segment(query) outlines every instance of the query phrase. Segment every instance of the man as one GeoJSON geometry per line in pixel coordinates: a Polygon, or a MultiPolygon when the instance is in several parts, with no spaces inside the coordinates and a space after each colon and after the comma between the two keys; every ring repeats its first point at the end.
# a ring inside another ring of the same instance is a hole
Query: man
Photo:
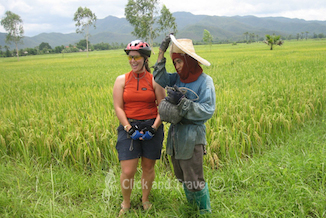
{"type": "Polygon", "coordinates": [[[197,204],[201,213],[211,212],[210,199],[208,187],[204,179],[203,170],[203,156],[205,152],[206,138],[206,131],[205,122],[212,117],[215,110],[215,104],[216,98],[214,84],[212,78],[203,72],[200,64],[210,66],[210,63],[196,54],[191,39],[177,39],[171,34],[164,39],[161,45],[157,61],[155,65],[153,74],[156,82],[163,87],[171,87],[167,89],[168,96],[160,104],[171,104],[165,107],[160,105],[159,112],[162,120],[171,123],[168,134],[167,143],[167,152],[171,157],[177,179],[182,183],[188,202],[197,204]],[[164,55],[172,39],[172,44],[170,50],[170,55],[177,73],[167,73],[165,68],[166,60],[164,55]],[[170,114],[177,114],[180,119],[171,118],[170,114]],[[174,120],[181,120],[177,122],[174,120]]]}

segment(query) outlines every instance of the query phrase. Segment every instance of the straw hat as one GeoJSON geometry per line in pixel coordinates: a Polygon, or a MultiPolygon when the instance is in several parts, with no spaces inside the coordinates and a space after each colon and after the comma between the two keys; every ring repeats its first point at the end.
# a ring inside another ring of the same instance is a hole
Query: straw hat
{"type": "Polygon", "coordinates": [[[206,66],[210,66],[210,63],[206,60],[202,58],[195,53],[195,50],[191,39],[176,39],[174,35],[170,34],[170,39],[171,37],[172,42],[170,50],[170,55],[172,59],[172,53],[185,53],[187,54],[196,60],[200,63],[206,66]]]}

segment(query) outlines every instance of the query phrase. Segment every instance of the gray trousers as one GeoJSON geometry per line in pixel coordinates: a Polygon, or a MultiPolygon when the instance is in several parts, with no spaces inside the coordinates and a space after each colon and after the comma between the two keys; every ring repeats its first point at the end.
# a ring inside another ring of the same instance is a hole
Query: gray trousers
{"type": "Polygon", "coordinates": [[[173,156],[171,156],[172,161],[175,175],[179,181],[183,183],[188,190],[192,192],[196,192],[202,190],[205,186],[205,182],[203,172],[203,164],[204,146],[202,145],[196,145],[194,149],[194,152],[192,158],[185,160],[178,160],[173,156]]]}

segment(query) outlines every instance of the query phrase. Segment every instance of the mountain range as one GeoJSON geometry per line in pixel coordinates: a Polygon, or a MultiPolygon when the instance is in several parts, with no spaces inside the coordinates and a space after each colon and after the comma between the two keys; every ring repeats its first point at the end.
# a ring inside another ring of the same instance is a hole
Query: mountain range
{"type": "MultiPolygon", "coordinates": [[[[293,19],[282,17],[266,17],[244,16],[234,16],[230,17],[222,16],[197,15],[187,12],[176,12],[172,14],[175,17],[178,30],[177,34],[177,38],[190,38],[196,41],[201,41],[203,37],[203,33],[204,29],[208,30],[213,37],[214,41],[221,40],[227,40],[231,41],[244,40],[245,36],[244,33],[254,33],[255,36],[263,37],[267,34],[273,34],[280,35],[284,38],[290,35],[294,37],[299,33],[300,34],[308,32],[309,37],[313,34],[326,34],[326,21],[308,21],[301,19],[293,19]]],[[[103,19],[98,19],[96,23],[96,28],[90,30],[91,35],[90,42],[93,44],[102,43],[100,42],[126,44],[136,38],[131,33],[134,29],[125,18],[121,18],[109,16],[103,19]]],[[[32,37],[24,37],[22,45],[19,45],[19,48],[33,48],[39,45],[43,42],[49,43],[52,47],[64,45],[75,44],[85,37],[81,34],[73,33],[68,34],[56,33],[42,33],[32,37]]],[[[0,33],[0,44],[2,47],[6,45],[5,42],[6,33],[0,33]]],[[[165,37],[160,35],[153,41],[159,42],[165,37]]],[[[10,48],[15,48],[12,44],[10,48]]]]}

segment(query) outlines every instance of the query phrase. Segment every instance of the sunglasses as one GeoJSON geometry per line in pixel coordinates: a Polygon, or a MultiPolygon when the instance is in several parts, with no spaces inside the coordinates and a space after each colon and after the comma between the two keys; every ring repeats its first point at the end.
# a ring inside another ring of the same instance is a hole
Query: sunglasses
{"type": "Polygon", "coordinates": [[[136,61],[140,60],[142,57],[141,55],[137,55],[131,56],[133,55],[128,55],[128,59],[131,61],[133,59],[136,61]]]}

